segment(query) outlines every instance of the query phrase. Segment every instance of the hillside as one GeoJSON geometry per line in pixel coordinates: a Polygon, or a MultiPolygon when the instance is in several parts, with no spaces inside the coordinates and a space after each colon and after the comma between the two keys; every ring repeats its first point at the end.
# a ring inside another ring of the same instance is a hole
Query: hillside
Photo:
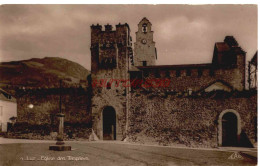
{"type": "Polygon", "coordinates": [[[21,86],[28,87],[34,87],[51,88],[59,86],[59,80],[63,80],[64,86],[69,86],[69,87],[78,85],[81,82],[85,83],[87,76],[91,73],[87,69],[76,63],[68,60],[56,57],[47,57],[42,59],[36,58],[31,59],[27,60],[7,62],[0,63],[0,87],[12,86],[13,87],[21,86]]]}

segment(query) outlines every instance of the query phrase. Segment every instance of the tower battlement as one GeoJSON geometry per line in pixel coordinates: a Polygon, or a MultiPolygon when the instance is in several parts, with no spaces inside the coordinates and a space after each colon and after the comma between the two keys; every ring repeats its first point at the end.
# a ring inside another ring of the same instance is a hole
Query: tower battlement
{"type": "Polygon", "coordinates": [[[107,32],[108,31],[112,31],[112,27],[113,29],[112,25],[107,24],[106,26],[105,24],[105,31],[107,32]]]}
{"type": "Polygon", "coordinates": [[[103,26],[98,24],[96,25],[93,24],[91,27],[91,48],[96,47],[99,45],[103,45],[108,43],[111,44],[118,44],[119,48],[121,46],[130,46],[131,44],[131,42],[129,42],[130,38],[130,29],[128,24],[127,23],[123,24],[119,24],[121,23],[117,24],[115,30],[113,30],[113,26],[109,24],[103,26]]]}
{"type": "Polygon", "coordinates": [[[98,30],[102,31],[102,26],[98,24],[96,25],[92,24],[91,26],[91,30],[98,30]]]}
{"type": "Polygon", "coordinates": [[[130,32],[130,28],[128,24],[127,23],[123,24],[120,23],[115,26],[116,28],[116,30],[113,30],[113,26],[109,24],[107,24],[103,26],[97,23],[96,25],[94,24],[93,24],[89,27],[91,27],[91,30],[98,30],[100,32],[104,32],[102,33],[107,32],[117,32],[121,30],[123,28],[125,28],[129,30],[130,32]]]}

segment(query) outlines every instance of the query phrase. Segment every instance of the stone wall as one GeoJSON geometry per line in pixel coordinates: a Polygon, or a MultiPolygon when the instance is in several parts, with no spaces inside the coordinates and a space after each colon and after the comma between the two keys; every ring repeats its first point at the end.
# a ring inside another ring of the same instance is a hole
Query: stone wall
{"type": "Polygon", "coordinates": [[[237,55],[237,65],[234,67],[218,68],[214,68],[213,64],[186,65],[160,66],[156,66],[138,67],[143,73],[144,79],[169,79],[171,84],[167,87],[163,87],[154,89],[151,88],[150,90],[172,91],[179,92],[187,92],[189,88],[194,92],[198,91],[208,86],[218,80],[221,80],[227,83],[235,89],[241,91],[245,89],[245,62],[244,55],[237,55]],[[177,76],[177,71],[180,72],[180,76],[177,76]],[[186,75],[188,71],[190,71],[190,75],[186,75]],[[202,73],[199,76],[199,70],[202,73]]]}
{"type": "MultiPolygon", "coordinates": [[[[19,138],[21,137],[39,139],[50,139],[50,132],[58,132],[58,126],[59,122],[57,117],[55,116],[59,111],[60,90],[55,88],[49,89],[31,89],[23,90],[21,89],[16,91],[17,107],[17,120],[16,124],[9,132],[9,137],[15,137],[19,138]]],[[[71,138],[87,138],[90,133],[91,125],[92,121],[91,117],[90,104],[90,94],[87,89],[79,88],[63,88],[61,92],[62,107],[62,111],[65,115],[65,127],[64,131],[66,137],[71,138]]]]}
{"type": "Polygon", "coordinates": [[[232,109],[238,112],[241,118],[241,127],[243,132],[245,133],[252,143],[254,143],[256,134],[256,127],[254,122],[257,116],[257,99],[256,94],[244,95],[236,95],[236,91],[230,96],[217,98],[201,97],[178,97],[174,95],[162,93],[156,94],[152,92],[139,91],[131,94],[131,103],[129,119],[130,120],[129,127],[129,134],[130,140],[134,141],[141,140],[138,137],[141,133],[149,138],[154,138],[157,142],[165,144],[178,143],[194,147],[218,147],[218,118],[221,112],[228,109],[232,109]]]}
{"type": "MultiPolygon", "coordinates": [[[[13,127],[10,123],[9,131],[6,133],[4,133],[4,136],[10,138],[23,139],[27,139],[52,140],[56,140],[58,133],[58,124],[53,125],[49,124],[46,124],[34,125],[24,122],[18,122],[13,125],[13,127]]],[[[91,124],[77,123],[67,123],[67,121],[64,125],[64,137],[63,135],[64,140],[88,140],[91,133],[91,124]]]]}
{"type": "MultiPolygon", "coordinates": [[[[17,107],[18,112],[18,116],[17,122],[27,122],[30,124],[39,124],[52,123],[52,117],[59,112],[60,89],[35,89],[33,90],[27,90],[25,91],[21,90],[17,91],[17,101],[18,109],[17,107]],[[31,109],[29,106],[30,104],[34,106],[31,109]]],[[[61,95],[62,111],[65,115],[65,122],[76,123],[91,123],[91,113],[89,107],[90,96],[88,94],[87,90],[82,88],[64,88],[61,95]]]]}

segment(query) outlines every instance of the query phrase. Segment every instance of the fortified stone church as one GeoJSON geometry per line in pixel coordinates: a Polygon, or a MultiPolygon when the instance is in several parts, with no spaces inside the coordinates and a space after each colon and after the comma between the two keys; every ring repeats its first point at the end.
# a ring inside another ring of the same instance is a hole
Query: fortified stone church
{"type": "Polygon", "coordinates": [[[111,25],[105,25],[103,30],[100,24],[91,26],[91,80],[95,85],[102,84],[107,86],[92,86],[92,97],[91,104],[92,118],[93,122],[92,127],[99,139],[106,140],[138,139],[138,134],[143,133],[149,136],[157,138],[163,135],[169,142],[177,140],[182,143],[193,141],[201,145],[214,146],[246,146],[253,145],[256,141],[256,126],[257,112],[256,95],[244,95],[246,80],[245,74],[246,70],[246,54],[233,36],[226,36],[223,42],[219,42],[215,43],[213,53],[212,62],[207,64],[171,65],[156,65],[157,53],[153,37],[152,24],[147,18],[143,18],[138,25],[138,30],[136,33],[136,41],[133,48],[131,43],[130,28],[128,24],[117,24],[114,30],[111,25]],[[169,86],[154,88],[155,87],[132,86],[135,81],[149,79],[168,79],[170,82],[169,86]],[[128,79],[131,86],[124,86],[128,79]]]}

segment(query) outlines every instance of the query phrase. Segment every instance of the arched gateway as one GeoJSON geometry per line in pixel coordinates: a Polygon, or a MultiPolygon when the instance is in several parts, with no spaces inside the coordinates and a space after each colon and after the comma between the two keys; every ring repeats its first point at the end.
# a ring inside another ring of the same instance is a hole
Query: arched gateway
{"type": "Polygon", "coordinates": [[[238,146],[240,134],[241,134],[241,120],[240,116],[237,111],[230,109],[224,111],[219,115],[218,124],[218,145],[221,146],[238,146]]]}
{"type": "Polygon", "coordinates": [[[116,113],[113,107],[109,106],[108,106],[104,108],[103,111],[102,118],[103,116],[103,140],[116,140],[116,113]]]}

